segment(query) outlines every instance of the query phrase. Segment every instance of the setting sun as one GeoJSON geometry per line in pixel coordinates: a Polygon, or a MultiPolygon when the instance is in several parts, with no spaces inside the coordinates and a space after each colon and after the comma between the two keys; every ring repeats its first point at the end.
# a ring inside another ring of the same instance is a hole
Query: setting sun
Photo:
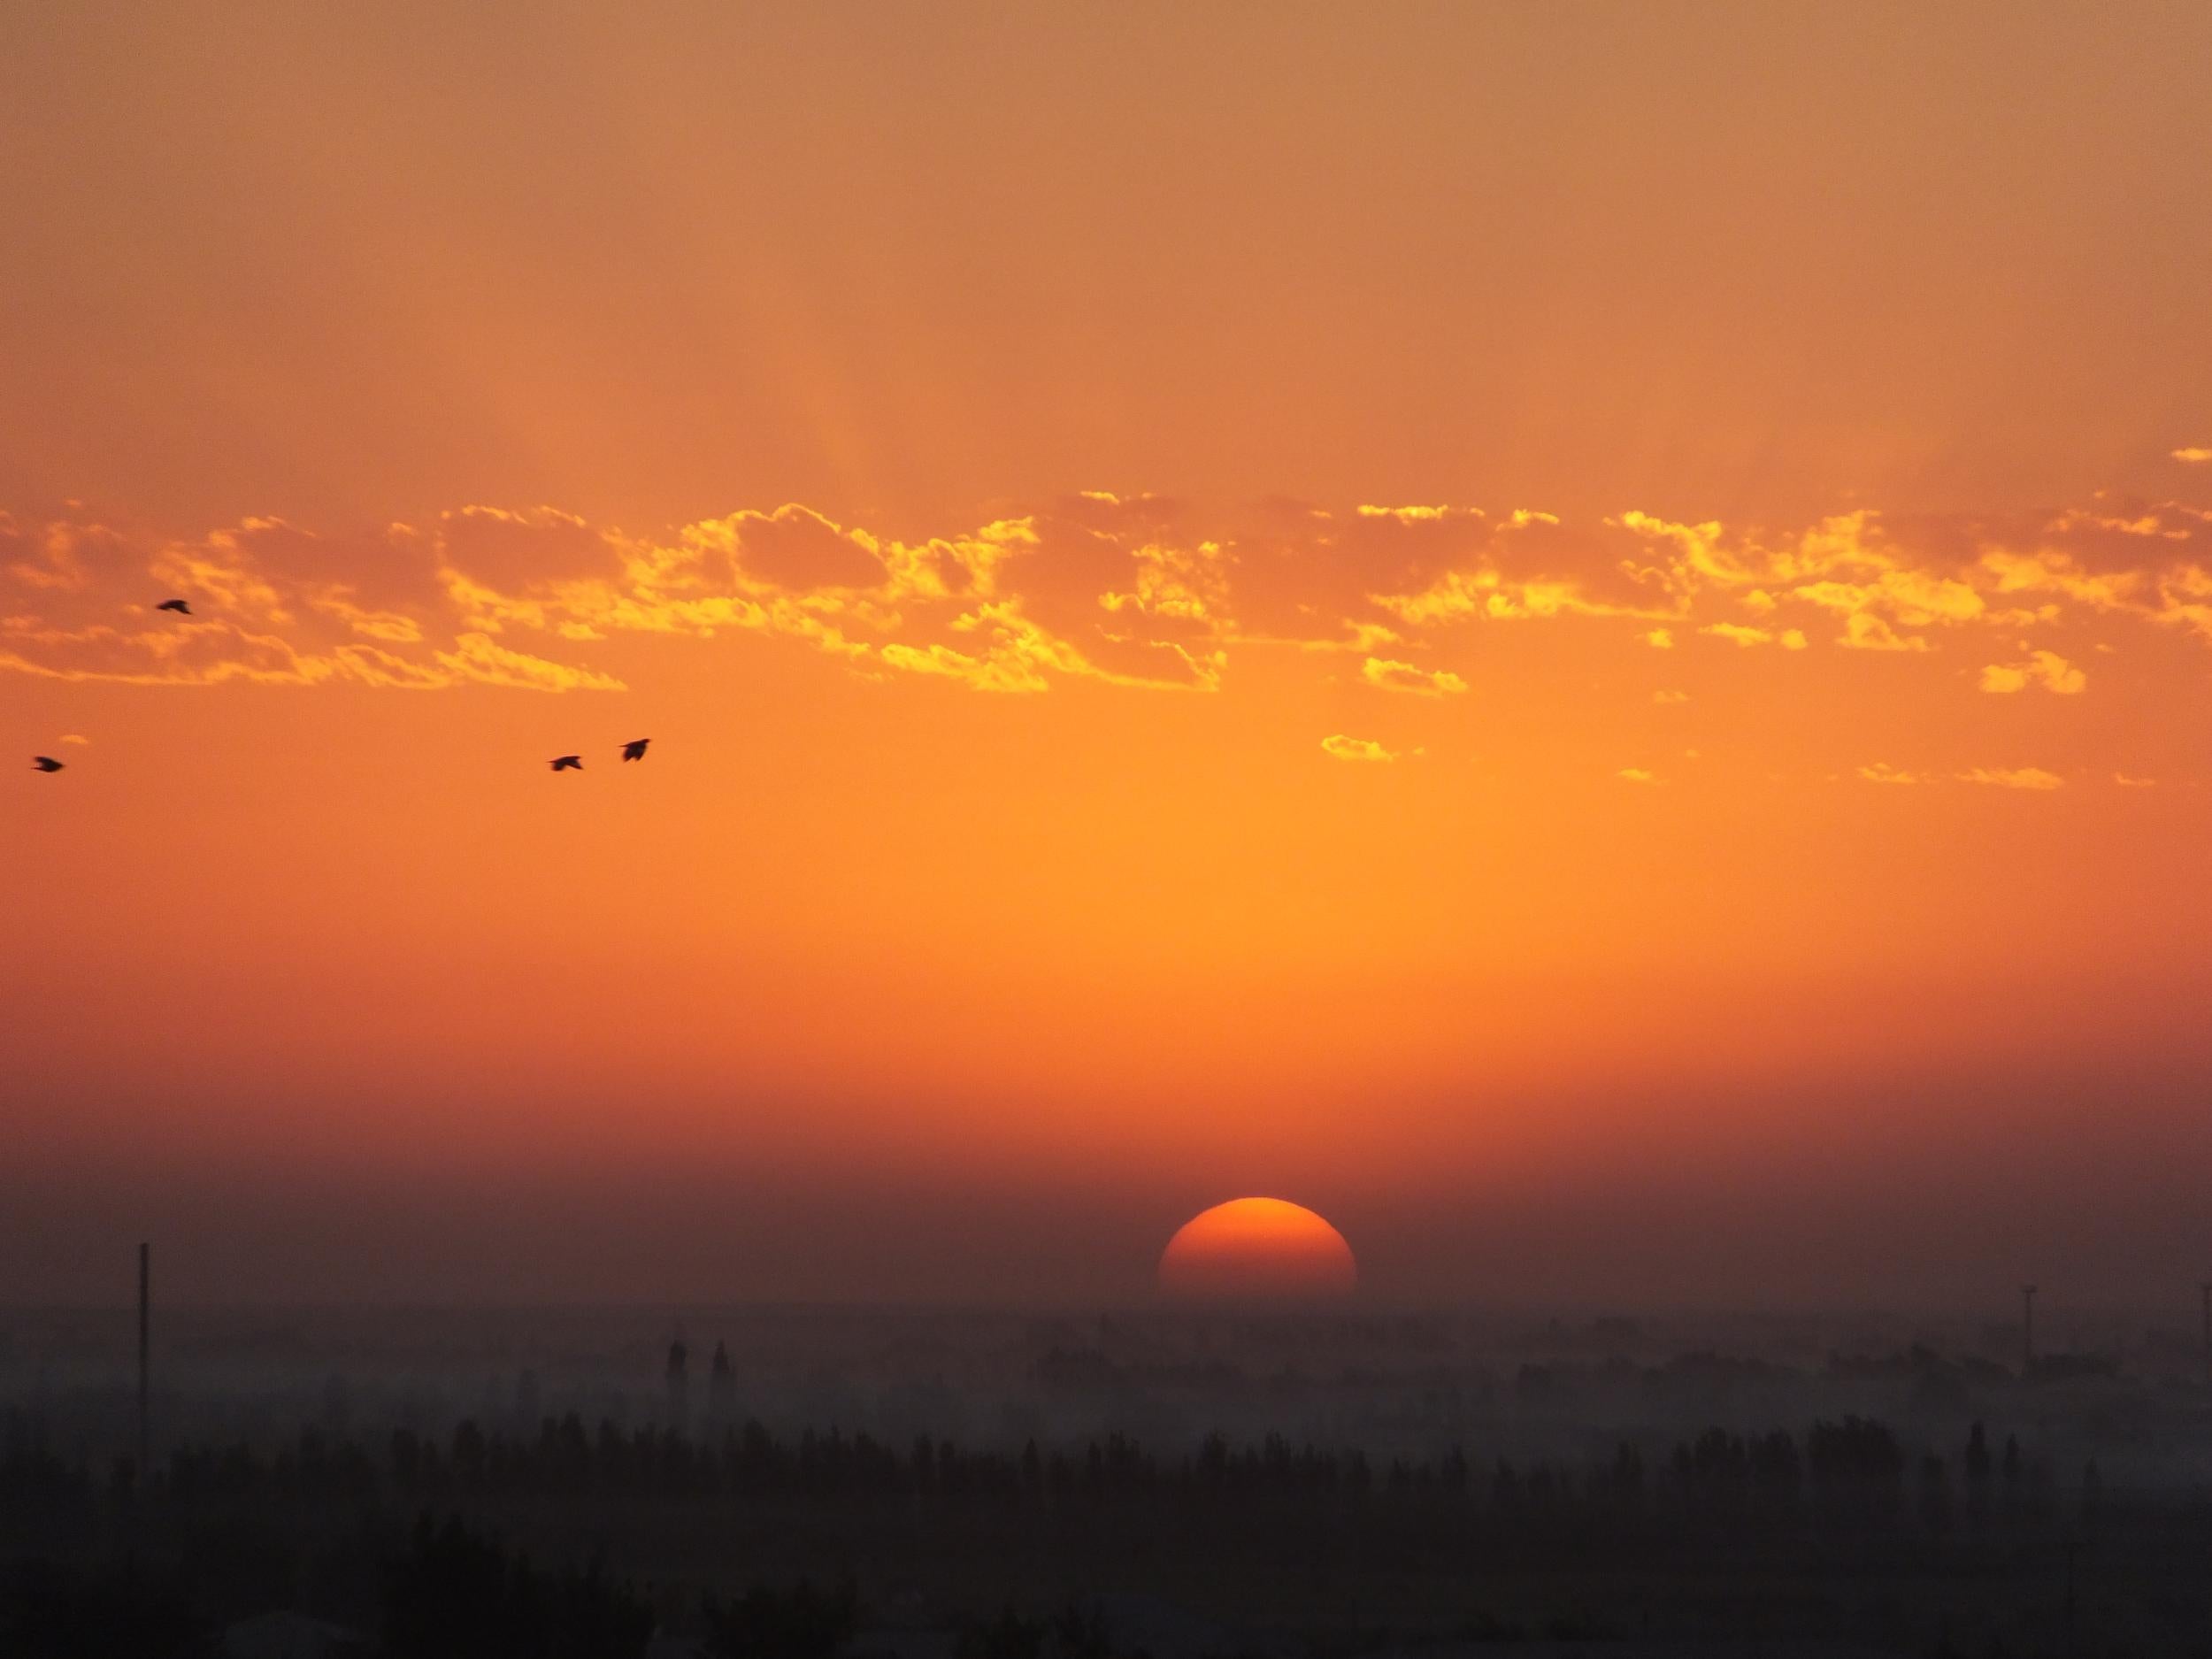
{"type": "Polygon", "coordinates": [[[1276,1198],[1245,1197],[1214,1206],[1187,1222],[1171,1237],[1160,1259],[1161,1287],[1171,1296],[1190,1300],[1309,1300],[1348,1294],[1356,1283],[1356,1262],[1343,1235],[1319,1214],[1300,1205],[1276,1198]]]}

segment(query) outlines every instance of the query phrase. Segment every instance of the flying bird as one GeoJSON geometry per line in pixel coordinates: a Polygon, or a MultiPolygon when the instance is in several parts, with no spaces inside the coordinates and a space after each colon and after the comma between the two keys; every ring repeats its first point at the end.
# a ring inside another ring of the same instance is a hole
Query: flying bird
{"type": "Polygon", "coordinates": [[[580,756],[572,754],[555,758],[549,763],[551,771],[557,772],[565,770],[581,770],[583,763],[580,756]]]}
{"type": "Polygon", "coordinates": [[[156,608],[157,611],[169,611],[183,616],[188,616],[192,614],[188,603],[180,598],[172,598],[158,604],[156,608]]]}
{"type": "Polygon", "coordinates": [[[625,763],[641,760],[644,757],[651,739],[632,740],[622,747],[622,759],[625,763]]]}
{"type": "Polygon", "coordinates": [[[64,764],[50,757],[42,756],[35,756],[33,762],[35,768],[42,772],[49,773],[57,772],[64,769],[64,764]]]}

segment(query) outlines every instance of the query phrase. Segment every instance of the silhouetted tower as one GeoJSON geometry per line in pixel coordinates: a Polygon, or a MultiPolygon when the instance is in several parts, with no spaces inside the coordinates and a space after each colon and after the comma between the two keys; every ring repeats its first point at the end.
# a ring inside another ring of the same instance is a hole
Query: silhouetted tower
{"type": "Polygon", "coordinates": [[[726,1428],[734,1417],[735,1379],[726,1343],[718,1339],[711,1360],[708,1394],[709,1426],[716,1432],[726,1428]]]}
{"type": "Polygon", "coordinates": [[[687,1349],[680,1333],[672,1342],[669,1351],[666,1370],[667,1421],[671,1430],[680,1436],[688,1431],[688,1407],[687,1349]]]}
{"type": "Polygon", "coordinates": [[[141,1241],[138,1253],[138,1323],[137,1336],[138,1384],[137,1402],[138,1479],[142,1484],[150,1478],[150,1243],[141,1241]]]}
{"type": "Polygon", "coordinates": [[[2032,1373],[2035,1363],[2033,1308],[2037,1286],[2031,1284],[2022,1286],[2024,1302],[2023,1347],[2024,1367],[2023,1373],[2024,1378],[2032,1373]]]}

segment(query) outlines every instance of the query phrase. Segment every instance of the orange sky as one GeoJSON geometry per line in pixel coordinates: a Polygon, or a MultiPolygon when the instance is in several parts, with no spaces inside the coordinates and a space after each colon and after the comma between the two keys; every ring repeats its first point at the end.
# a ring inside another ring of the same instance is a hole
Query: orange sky
{"type": "Polygon", "coordinates": [[[2196,81],[2212,32],[2200,9],[1850,7],[806,9],[176,11],[1,19],[0,730],[68,768],[0,785],[6,1072],[0,1076],[0,1298],[107,1294],[140,1229],[171,1240],[186,1295],[1141,1297],[1174,1226],[1218,1199],[1276,1192],[1344,1228],[1370,1295],[1489,1301],[1931,1298],[2034,1275],[2112,1294],[2202,1277],[2208,830],[2212,830],[2212,120],[2196,81]]]}

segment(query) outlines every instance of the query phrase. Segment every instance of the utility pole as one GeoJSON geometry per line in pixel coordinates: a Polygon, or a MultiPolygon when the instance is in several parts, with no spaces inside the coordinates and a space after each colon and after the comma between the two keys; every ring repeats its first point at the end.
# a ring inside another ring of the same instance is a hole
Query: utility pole
{"type": "Polygon", "coordinates": [[[2023,1355],[2024,1358],[2023,1379],[2032,1374],[2035,1363],[2033,1317],[2033,1308],[2037,1287],[2034,1284],[2022,1286],[2024,1303],[2023,1355]]]}
{"type": "Polygon", "coordinates": [[[138,1450],[138,1479],[142,1488],[150,1480],[150,1244],[141,1241],[138,1256],[138,1392],[137,1412],[138,1450]]]}

